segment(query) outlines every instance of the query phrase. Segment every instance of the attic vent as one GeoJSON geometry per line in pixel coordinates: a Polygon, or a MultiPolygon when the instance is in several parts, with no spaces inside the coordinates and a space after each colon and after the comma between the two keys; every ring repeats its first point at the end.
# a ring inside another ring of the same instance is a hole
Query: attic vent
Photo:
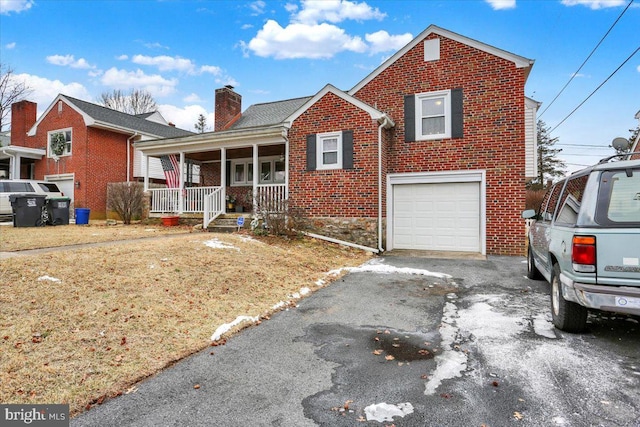
{"type": "Polygon", "coordinates": [[[62,112],[63,106],[63,102],[60,100],[59,99],[58,106],[58,114],[61,114],[62,112]]]}
{"type": "Polygon", "coordinates": [[[425,62],[430,61],[436,61],[440,59],[440,38],[425,40],[424,45],[424,58],[425,62]]]}

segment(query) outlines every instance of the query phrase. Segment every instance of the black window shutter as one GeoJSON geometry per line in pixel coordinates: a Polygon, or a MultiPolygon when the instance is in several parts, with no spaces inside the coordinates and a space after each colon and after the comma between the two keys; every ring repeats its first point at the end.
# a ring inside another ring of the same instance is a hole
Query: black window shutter
{"type": "Polygon", "coordinates": [[[353,130],[346,130],[342,132],[342,165],[343,169],[353,169],[354,165],[353,158],[353,130]]]}
{"type": "Polygon", "coordinates": [[[405,142],[410,142],[416,140],[415,130],[416,126],[415,119],[415,95],[405,95],[404,100],[404,112],[405,142]]]}
{"type": "Polygon", "coordinates": [[[306,148],[307,164],[307,171],[311,171],[316,170],[316,134],[307,135],[307,144],[306,148]]]}
{"type": "Polygon", "coordinates": [[[451,134],[452,138],[463,138],[463,93],[462,88],[457,88],[451,90],[451,134]]]}
{"type": "Polygon", "coordinates": [[[232,174],[231,167],[231,162],[232,161],[228,160],[226,162],[226,174],[225,181],[226,179],[225,185],[228,186],[226,187],[231,186],[231,178],[232,174]]]}

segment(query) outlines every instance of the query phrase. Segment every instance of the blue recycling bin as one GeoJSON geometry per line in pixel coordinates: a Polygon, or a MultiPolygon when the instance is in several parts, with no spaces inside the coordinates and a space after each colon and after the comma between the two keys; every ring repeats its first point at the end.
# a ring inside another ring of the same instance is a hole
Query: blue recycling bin
{"type": "Polygon", "coordinates": [[[85,225],[89,224],[89,221],[90,209],[86,208],[76,208],[75,211],[76,225],[85,225]]]}

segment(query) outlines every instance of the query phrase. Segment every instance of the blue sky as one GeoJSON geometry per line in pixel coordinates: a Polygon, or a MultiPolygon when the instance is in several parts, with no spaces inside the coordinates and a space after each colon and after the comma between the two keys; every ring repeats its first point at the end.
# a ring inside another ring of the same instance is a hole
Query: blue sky
{"type": "MultiPolygon", "coordinates": [[[[214,89],[230,83],[243,96],[243,110],[251,104],[311,95],[330,83],[346,91],[431,24],[436,25],[536,61],[526,85],[526,95],[542,102],[541,113],[551,102],[624,10],[630,0],[502,0],[432,1],[356,0],[282,1],[138,0],[128,1],[0,0],[0,60],[33,89],[29,99],[36,102],[41,113],[59,92],[96,103],[101,93],[117,89],[143,88],[153,94],[165,118],[190,131],[200,113],[207,115],[209,125],[213,124],[214,89]]],[[[640,52],[636,53],[618,72],[563,124],[559,123],[640,46],[640,1],[634,1],[584,67],[541,118],[553,131],[570,171],[613,153],[608,146],[615,136],[627,137],[639,122],[633,117],[640,109],[640,52]]]]}

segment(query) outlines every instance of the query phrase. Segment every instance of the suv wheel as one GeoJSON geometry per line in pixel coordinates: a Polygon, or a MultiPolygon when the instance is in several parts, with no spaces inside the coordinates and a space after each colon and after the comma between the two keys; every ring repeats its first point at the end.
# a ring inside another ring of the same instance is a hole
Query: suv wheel
{"type": "Polygon", "coordinates": [[[570,301],[565,300],[562,294],[562,286],[560,280],[560,269],[558,265],[554,263],[551,284],[551,298],[552,320],[556,328],[568,332],[581,332],[585,330],[588,311],[585,307],[570,301]]]}
{"type": "Polygon", "coordinates": [[[531,246],[529,246],[527,253],[527,278],[535,280],[540,280],[542,277],[540,273],[535,264],[535,260],[533,254],[531,246]]]}

